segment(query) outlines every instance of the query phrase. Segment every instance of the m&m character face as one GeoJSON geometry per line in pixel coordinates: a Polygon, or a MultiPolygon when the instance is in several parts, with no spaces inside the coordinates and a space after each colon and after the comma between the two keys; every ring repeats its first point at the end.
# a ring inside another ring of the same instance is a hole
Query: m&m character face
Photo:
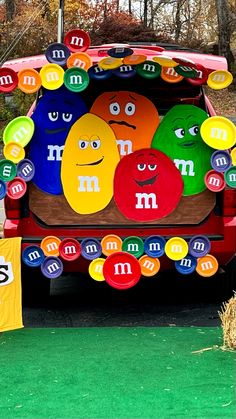
{"type": "Polygon", "coordinates": [[[115,133],[121,157],[141,148],[150,147],[151,141],[156,129],[159,124],[159,117],[158,112],[154,105],[150,100],[143,96],[133,92],[123,91],[119,91],[117,92],[106,92],[99,96],[95,101],[90,111],[104,119],[108,123],[115,133]]]}
{"type": "Polygon", "coordinates": [[[139,221],[152,221],[164,217],[173,211],[176,207],[181,197],[183,189],[183,183],[180,173],[171,160],[161,152],[153,149],[141,149],[123,158],[118,165],[115,173],[114,188],[114,195],[116,203],[121,212],[129,219],[139,221]]]}
{"type": "Polygon", "coordinates": [[[88,113],[81,117],[72,127],[67,138],[62,158],[61,176],[64,194],[69,204],[76,213],[83,214],[87,214],[94,213],[103,209],[108,205],[113,195],[113,181],[115,169],[120,159],[115,136],[113,131],[105,121],[95,115],[88,113]]]}

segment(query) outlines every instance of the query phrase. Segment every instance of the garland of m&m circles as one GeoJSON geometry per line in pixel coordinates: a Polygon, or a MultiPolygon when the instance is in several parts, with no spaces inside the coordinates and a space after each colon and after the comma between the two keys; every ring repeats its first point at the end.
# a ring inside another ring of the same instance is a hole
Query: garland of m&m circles
{"type": "Polygon", "coordinates": [[[122,240],[118,235],[111,234],[104,237],[101,241],[95,238],[91,238],[80,240],[73,238],[61,239],[55,236],[47,236],[41,241],[40,246],[34,245],[25,247],[22,256],[24,263],[31,268],[40,267],[44,276],[51,279],[59,277],[63,271],[63,261],[71,262],[81,257],[89,261],[89,273],[92,278],[97,281],[105,281],[114,288],[121,289],[126,289],[132,287],[140,280],[141,276],[151,277],[157,275],[161,266],[161,262],[160,258],[165,255],[174,262],[176,270],[180,273],[184,275],[190,274],[196,271],[200,276],[209,277],[215,274],[218,270],[218,263],[215,257],[210,254],[211,248],[211,244],[209,240],[206,236],[195,236],[191,238],[189,242],[180,237],[172,237],[167,240],[162,236],[150,236],[144,239],[133,235],[122,240]]]}

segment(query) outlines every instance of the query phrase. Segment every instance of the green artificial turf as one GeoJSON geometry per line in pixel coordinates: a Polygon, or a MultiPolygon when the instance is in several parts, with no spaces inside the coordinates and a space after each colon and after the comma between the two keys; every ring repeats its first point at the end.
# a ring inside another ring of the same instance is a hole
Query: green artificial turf
{"type": "Polygon", "coordinates": [[[0,338],[0,418],[37,418],[67,418],[134,419],[139,418],[170,419],[174,418],[185,419],[236,419],[235,379],[236,375],[236,352],[223,351],[219,348],[222,343],[222,332],[220,328],[179,328],[175,327],[163,328],[106,328],[26,329],[3,333],[0,338]],[[207,348],[214,348],[208,350],[192,353],[207,348]]]}

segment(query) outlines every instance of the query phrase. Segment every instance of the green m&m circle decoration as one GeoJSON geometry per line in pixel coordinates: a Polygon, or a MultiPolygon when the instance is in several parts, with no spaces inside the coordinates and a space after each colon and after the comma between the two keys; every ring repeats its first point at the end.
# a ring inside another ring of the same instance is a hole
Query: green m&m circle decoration
{"type": "Polygon", "coordinates": [[[232,188],[236,188],[236,166],[233,166],[229,168],[224,174],[225,181],[228,186],[232,188]]]}
{"type": "Polygon", "coordinates": [[[193,105],[176,105],[164,117],[153,138],[152,147],[161,151],[171,158],[181,173],[184,184],[184,190],[183,195],[187,196],[197,194],[205,190],[206,186],[204,180],[205,175],[211,168],[210,158],[213,151],[202,139],[200,132],[200,126],[208,117],[206,112],[193,105]]]}
{"type": "Polygon", "coordinates": [[[143,255],[144,251],[144,244],[143,240],[139,237],[135,236],[132,236],[125,238],[122,244],[122,251],[129,253],[138,258],[143,255]]]}
{"type": "Polygon", "coordinates": [[[67,69],[64,75],[64,83],[67,89],[73,92],[80,92],[86,89],[89,84],[89,77],[87,72],[83,69],[79,67],[73,67],[68,69],[67,69]]]}
{"type": "Polygon", "coordinates": [[[154,79],[160,76],[161,72],[161,65],[156,62],[148,60],[144,61],[146,62],[141,63],[136,66],[136,70],[137,74],[144,78],[149,79],[154,79]]]}

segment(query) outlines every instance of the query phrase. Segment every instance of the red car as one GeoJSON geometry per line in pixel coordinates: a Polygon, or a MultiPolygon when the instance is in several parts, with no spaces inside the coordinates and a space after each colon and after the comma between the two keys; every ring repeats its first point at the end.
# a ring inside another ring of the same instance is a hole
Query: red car
{"type": "MultiPolygon", "coordinates": [[[[205,200],[199,201],[197,195],[190,201],[173,217],[168,217],[160,222],[143,223],[120,219],[111,211],[108,218],[98,215],[88,216],[84,222],[76,221],[70,213],[66,214],[65,208],[60,197],[55,196],[52,200],[49,195],[32,187],[27,194],[19,200],[13,200],[8,197],[5,198],[5,207],[6,219],[4,223],[4,238],[22,236],[22,248],[34,244],[39,244],[45,236],[56,236],[62,239],[70,237],[80,240],[90,237],[100,239],[109,234],[115,234],[123,238],[131,236],[138,236],[144,239],[153,235],[160,235],[167,239],[173,237],[182,237],[189,241],[193,236],[202,235],[209,237],[211,244],[211,252],[217,259],[221,268],[225,269],[227,274],[222,277],[222,281],[229,290],[235,288],[236,270],[235,252],[236,248],[236,189],[226,188],[221,192],[214,194],[206,192],[205,200]]],[[[88,90],[83,96],[89,108],[101,92],[117,90],[127,90],[138,93],[143,94],[153,102],[162,118],[175,104],[192,104],[207,112],[211,116],[215,115],[214,109],[204,92],[204,86],[190,83],[185,78],[179,83],[167,83],[159,77],[151,81],[134,77],[129,79],[118,79],[114,87],[114,81],[110,79],[97,84],[92,82],[88,90]]],[[[210,72],[219,69],[227,69],[227,63],[223,57],[201,54],[185,50],[171,49],[161,51],[160,47],[153,45],[133,45],[129,46],[139,55],[145,54],[151,60],[157,53],[174,57],[181,54],[184,58],[204,66],[210,72]]],[[[25,68],[41,69],[47,62],[44,55],[6,61],[5,66],[13,69],[17,72],[25,68]]],[[[64,272],[86,272],[89,262],[81,257],[73,262],[64,262],[64,272]]],[[[87,52],[90,56],[94,64],[107,55],[107,50],[115,45],[105,45],[97,47],[90,47],[87,52]]],[[[37,281],[36,274],[27,276],[27,287],[45,286],[47,281],[37,281]]],[[[174,263],[164,255],[161,264],[161,270],[174,269],[174,263]]],[[[29,112],[29,116],[34,110],[35,102],[29,112]]]]}

